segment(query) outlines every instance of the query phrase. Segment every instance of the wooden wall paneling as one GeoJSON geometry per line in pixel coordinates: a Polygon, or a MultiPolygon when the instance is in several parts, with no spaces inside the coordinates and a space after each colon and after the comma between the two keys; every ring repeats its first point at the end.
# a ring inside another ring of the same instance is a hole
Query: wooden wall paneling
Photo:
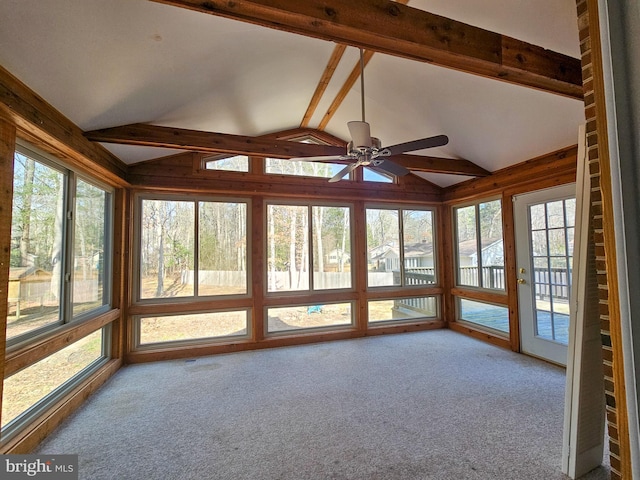
{"type": "Polygon", "coordinates": [[[506,289],[509,312],[509,326],[511,345],[513,351],[520,352],[520,347],[519,313],[518,306],[517,275],[517,270],[515,232],[515,225],[513,200],[513,196],[504,194],[502,198],[503,231],[504,251],[504,260],[506,289]]]}
{"type": "Polygon", "coordinates": [[[4,379],[7,374],[5,358],[6,350],[6,331],[8,311],[8,293],[11,237],[14,161],[16,134],[16,125],[9,119],[0,115],[0,170],[2,174],[0,178],[0,245],[4,246],[0,250],[0,416],[1,418],[4,379]]]}
{"type": "Polygon", "coordinates": [[[128,293],[128,277],[127,272],[128,248],[127,195],[126,189],[117,189],[114,193],[113,225],[112,292],[112,307],[121,310],[120,318],[112,323],[111,340],[111,357],[122,359],[125,347],[126,327],[125,323],[127,316],[126,309],[129,303],[128,293]]]}
{"type": "Polygon", "coordinates": [[[443,290],[441,305],[442,310],[441,315],[447,325],[455,321],[455,301],[451,293],[451,289],[455,286],[455,278],[454,239],[452,221],[452,212],[450,207],[446,205],[440,205],[437,212],[439,218],[437,236],[440,248],[438,269],[441,283],[443,290]]]}
{"type": "Polygon", "coordinates": [[[354,287],[357,295],[354,309],[356,330],[360,332],[366,332],[368,325],[368,303],[367,286],[368,272],[367,249],[366,241],[367,237],[366,211],[364,201],[354,202],[353,215],[353,251],[351,268],[355,271],[353,281],[355,282],[354,287]]]}
{"type": "Polygon", "coordinates": [[[0,110],[17,125],[19,131],[38,146],[46,150],[54,147],[56,155],[60,155],[86,173],[98,175],[105,181],[109,182],[113,185],[125,185],[126,165],[100,145],[88,141],[77,126],[0,65],[0,110]]]}
{"type": "Polygon", "coordinates": [[[323,199],[328,200],[337,198],[347,201],[369,200],[374,201],[380,200],[398,203],[438,203],[441,199],[441,189],[429,186],[428,182],[395,184],[385,184],[383,189],[379,183],[369,182],[345,181],[329,184],[326,179],[314,178],[304,178],[281,175],[256,175],[233,172],[211,172],[204,175],[187,178],[179,178],[163,175],[160,171],[153,176],[133,174],[128,175],[131,184],[140,190],[183,193],[208,193],[250,196],[260,195],[287,198],[323,199]]]}
{"type": "Polygon", "coordinates": [[[252,200],[250,221],[249,228],[251,233],[250,244],[247,246],[250,251],[250,257],[249,261],[251,270],[249,277],[252,284],[249,286],[253,301],[251,317],[251,336],[254,342],[259,342],[264,339],[266,326],[265,321],[266,311],[265,313],[264,303],[267,286],[266,276],[268,267],[266,258],[267,254],[267,242],[265,226],[266,218],[266,205],[262,198],[257,197],[252,200]]]}
{"type": "Polygon", "coordinates": [[[447,202],[458,202],[482,198],[483,196],[500,195],[505,191],[511,193],[521,193],[575,181],[575,176],[577,161],[577,145],[575,145],[493,172],[491,176],[487,177],[469,180],[445,189],[443,193],[443,199],[447,202]]]}

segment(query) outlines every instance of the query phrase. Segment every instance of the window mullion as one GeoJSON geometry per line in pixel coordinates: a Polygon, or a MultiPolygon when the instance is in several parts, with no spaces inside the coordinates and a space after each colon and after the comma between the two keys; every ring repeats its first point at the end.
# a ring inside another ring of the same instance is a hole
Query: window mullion
{"type": "Polygon", "coordinates": [[[194,216],[195,214],[194,223],[194,255],[192,267],[193,267],[194,297],[199,297],[199,263],[200,255],[200,229],[199,225],[200,215],[200,206],[201,202],[197,199],[194,203],[194,216]]]}
{"type": "Polygon", "coordinates": [[[482,237],[480,217],[480,213],[479,204],[475,204],[475,216],[476,238],[477,257],[478,271],[478,285],[480,288],[484,288],[483,281],[483,273],[482,250],[482,237]]]}
{"type": "Polygon", "coordinates": [[[399,249],[398,247],[399,255],[399,263],[400,281],[400,285],[404,287],[406,281],[405,277],[404,264],[404,219],[403,217],[404,213],[404,209],[398,209],[399,235],[399,249]]]}
{"type": "Polygon", "coordinates": [[[75,202],[76,194],[76,185],[77,177],[73,172],[67,171],[64,191],[62,203],[63,204],[62,235],[60,257],[62,271],[61,275],[60,302],[62,323],[69,323],[73,317],[72,299],[73,295],[73,279],[74,243],[75,236],[76,216],[75,202]]]}

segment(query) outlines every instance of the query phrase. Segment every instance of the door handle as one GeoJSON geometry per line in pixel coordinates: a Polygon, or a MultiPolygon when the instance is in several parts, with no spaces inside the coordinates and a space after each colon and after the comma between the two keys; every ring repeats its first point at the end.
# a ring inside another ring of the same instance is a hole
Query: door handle
{"type": "Polygon", "coordinates": [[[526,280],[522,278],[518,278],[517,281],[518,284],[526,284],[526,280]]]}

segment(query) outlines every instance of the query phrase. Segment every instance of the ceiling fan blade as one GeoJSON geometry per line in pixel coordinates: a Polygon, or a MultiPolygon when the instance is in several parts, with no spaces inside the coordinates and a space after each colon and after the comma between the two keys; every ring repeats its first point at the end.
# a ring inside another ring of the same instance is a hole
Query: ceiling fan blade
{"type": "Polygon", "coordinates": [[[351,121],[347,123],[348,127],[354,147],[357,148],[363,147],[368,148],[372,146],[372,142],[370,132],[370,126],[367,122],[361,121],[351,121]]]}
{"type": "Polygon", "coordinates": [[[330,179],[329,180],[330,183],[334,183],[339,181],[345,176],[350,173],[354,170],[359,166],[360,162],[355,162],[353,163],[348,165],[338,173],[330,179]]]}
{"type": "Polygon", "coordinates": [[[415,151],[430,148],[446,145],[450,139],[445,135],[438,135],[435,136],[403,143],[384,148],[379,154],[379,156],[387,156],[401,154],[407,152],[415,151]]]}
{"type": "Polygon", "coordinates": [[[389,160],[381,160],[380,163],[375,164],[375,168],[377,168],[393,175],[398,176],[404,176],[410,173],[408,169],[401,165],[395,163],[389,160]]]}
{"type": "Polygon", "coordinates": [[[302,157],[293,157],[288,160],[301,161],[322,161],[343,160],[347,160],[353,157],[346,155],[330,155],[328,156],[324,156],[302,157]]]}

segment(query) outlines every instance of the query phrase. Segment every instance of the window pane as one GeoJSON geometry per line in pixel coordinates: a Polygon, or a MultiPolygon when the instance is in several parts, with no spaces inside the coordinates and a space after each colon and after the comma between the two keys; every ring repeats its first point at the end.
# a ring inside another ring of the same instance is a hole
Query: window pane
{"type": "Polygon", "coordinates": [[[367,229],[368,287],[401,285],[400,272],[400,262],[399,247],[400,243],[398,210],[382,209],[366,209],[367,229]]]}
{"type": "Polygon", "coordinates": [[[2,428],[42,400],[73,377],[81,372],[97,360],[103,357],[103,330],[101,329],[5,379],[4,383],[2,407],[2,428]]]}
{"type": "Polygon", "coordinates": [[[497,200],[489,202],[480,203],[478,208],[479,212],[481,240],[482,288],[499,289],[505,289],[504,274],[504,256],[502,232],[502,222],[501,201],[497,200]]]}
{"type": "Polygon", "coordinates": [[[458,300],[459,314],[459,319],[503,332],[509,333],[509,319],[508,308],[501,306],[459,298],[458,300]]]}
{"type": "Polygon", "coordinates": [[[247,334],[248,311],[242,311],[216,312],[140,318],[139,323],[140,345],[159,343],[222,337],[243,336],[247,334]]]}
{"type": "Polygon", "coordinates": [[[479,286],[477,233],[476,222],[476,209],[474,205],[469,207],[457,208],[455,214],[457,242],[458,285],[479,286]]]}
{"type": "Polygon", "coordinates": [[[308,207],[304,206],[278,205],[269,205],[267,210],[268,236],[268,292],[283,291],[309,290],[309,240],[308,236],[309,228],[308,207]]]}
{"type": "Polygon", "coordinates": [[[547,216],[548,228],[559,228],[565,226],[565,213],[563,207],[565,202],[561,201],[548,202],[546,205],[547,211],[547,216]]]}
{"type": "Polygon", "coordinates": [[[12,213],[10,270],[9,274],[8,297],[7,339],[60,321],[60,300],[63,269],[64,217],[65,175],[27,156],[16,152],[15,157],[14,189],[12,213]]]}
{"type": "Polygon", "coordinates": [[[199,202],[199,248],[198,271],[198,296],[214,295],[247,294],[247,241],[246,236],[247,214],[247,205],[243,203],[211,202],[199,202]]]}
{"type": "Polygon", "coordinates": [[[368,321],[371,323],[380,322],[397,321],[401,322],[419,318],[432,318],[437,317],[437,298],[432,296],[427,297],[415,297],[399,299],[368,301],[368,321]]]}
{"type": "Polygon", "coordinates": [[[381,172],[375,171],[367,167],[363,167],[363,180],[367,182],[393,183],[393,177],[385,174],[381,172]]]}
{"type": "Polygon", "coordinates": [[[268,174],[276,174],[327,178],[331,178],[342,170],[347,165],[340,164],[295,160],[281,159],[265,158],[265,172],[268,174]]]}
{"type": "Polygon", "coordinates": [[[312,228],[313,236],[313,260],[314,272],[313,281],[315,290],[325,289],[350,288],[351,282],[350,209],[346,207],[331,207],[313,206],[312,210],[313,222],[312,228]]]}
{"type": "Polygon", "coordinates": [[[104,287],[108,278],[106,269],[110,256],[107,250],[106,237],[109,213],[107,209],[110,204],[110,195],[104,190],[78,179],[76,187],[75,227],[74,232],[73,297],[73,315],[107,304],[107,300],[104,287]]]}
{"type": "Polygon", "coordinates": [[[312,329],[326,327],[352,325],[352,309],[350,303],[341,303],[339,304],[310,305],[290,307],[272,308],[268,308],[268,318],[267,331],[271,333],[305,329],[312,329]]]}
{"type": "Polygon", "coordinates": [[[249,172],[249,160],[247,156],[239,155],[236,156],[224,158],[205,160],[205,168],[209,170],[235,171],[244,172],[249,172]]]}
{"type": "Polygon", "coordinates": [[[140,275],[140,298],[180,297],[190,296],[194,294],[192,271],[194,267],[194,203],[185,201],[151,200],[142,201],[141,230],[140,275]]]}
{"type": "Polygon", "coordinates": [[[433,234],[433,215],[431,211],[415,210],[403,210],[403,248],[405,272],[403,285],[412,285],[431,284],[435,283],[435,268],[433,234]]]}

